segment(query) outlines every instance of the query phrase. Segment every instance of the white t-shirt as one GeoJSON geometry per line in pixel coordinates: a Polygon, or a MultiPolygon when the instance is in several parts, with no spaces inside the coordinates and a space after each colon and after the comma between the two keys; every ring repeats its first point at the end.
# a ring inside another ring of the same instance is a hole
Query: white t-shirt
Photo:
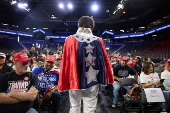
{"type": "MultiPolygon", "coordinates": [[[[154,81],[160,81],[160,79],[158,75],[158,73],[152,73],[148,75],[146,75],[143,71],[140,75],[140,82],[142,83],[146,83],[146,84],[150,83],[154,81]]],[[[151,86],[150,85],[150,89],[152,87],[152,88],[157,86],[153,85],[151,86]]]]}
{"type": "Polygon", "coordinates": [[[161,79],[170,79],[170,72],[166,70],[162,72],[161,75],[161,79]]]}

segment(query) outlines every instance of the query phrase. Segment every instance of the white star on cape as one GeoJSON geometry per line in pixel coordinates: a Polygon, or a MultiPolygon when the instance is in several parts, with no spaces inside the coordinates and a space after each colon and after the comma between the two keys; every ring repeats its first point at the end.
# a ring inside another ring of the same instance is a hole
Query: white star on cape
{"type": "Polygon", "coordinates": [[[90,53],[89,52],[93,53],[93,50],[94,46],[91,46],[89,43],[88,46],[85,47],[86,51],[86,53],[90,53]]]}
{"type": "Polygon", "coordinates": [[[88,84],[93,81],[96,81],[97,83],[97,79],[96,75],[98,74],[99,70],[94,70],[92,67],[91,65],[88,72],[86,72],[87,81],[87,85],[88,84]]]}
{"type": "Polygon", "coordinates": [[[94,65],[95,67],[94,61],[96,58],[97,57],[92,57],[92,56],[89,52],[88,57],[85,58],[86,63],[86,67],[90,65],[94,65]]]}

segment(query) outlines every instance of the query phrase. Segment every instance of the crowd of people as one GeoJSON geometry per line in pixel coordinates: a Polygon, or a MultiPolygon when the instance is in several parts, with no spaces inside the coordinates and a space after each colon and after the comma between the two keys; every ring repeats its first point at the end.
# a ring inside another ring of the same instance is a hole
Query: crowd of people
{"type": "MultiPolygon", "coordinates": [[[[122,56],[120,54],[108,55],[107,54],[104,43],[101,39],[93,35],[92,31],[95,25],[92,17],[84,16],[79,19],[78,26],[79,27],[76,34],[67,38],[64,45],[63,50],[58,51],[55,53],[48,52],[48,53],[44,50],[44,54],[39,54],[33,46],[29,52],[25,49],[20,52],[11,55],[7,55],[3,53],[0,53],[0,113],[9,113],[13,112],[20,113],[38,113],[32,106],[38,94],[42,99],[42,106],[45,106],[45,103],[50,100],[52,103],[53,113],[57,113],[59,109],[61,96],[61,92],[69,90],[70,108],[70,113],[80,113],[81,103],[81,99],[83,99],[84,108],[83,109],[84,113],[92,113],[96,112],[97,98],[100,83],[102,85],[112,84],[113,90],[113,94],[112,107],[115,108],[119,105],[119,92],[121,85],[122,79],[129,77],[134,77],[143,88],[151,88],[164,87],[164,93],[166,98],[170,99],[170,59],[164,59],[160,62],[160,66],[164,66],[164,69],[159,77],[158,73],[155,70],[156,63],[151,60],[151,58],[143,59],[139,56],[134,57],[122,56]],[[164,79],[163,83],[160,82],[160,79],[164,79]]],[[[165,102],[166,103],[162,103],[162,111],[166,113],[169,106],[169,103],[165,102]]],[[[129,87],[124,88],[128,91],[129,87]]]]}

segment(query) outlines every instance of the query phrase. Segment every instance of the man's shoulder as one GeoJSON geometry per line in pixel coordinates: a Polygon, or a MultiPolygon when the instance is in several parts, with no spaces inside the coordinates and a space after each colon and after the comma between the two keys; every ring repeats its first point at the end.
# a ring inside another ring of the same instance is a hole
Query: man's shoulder
{"type": "Polygon", "coordinates": [[[169,75],[170,77],[170,72],[166,70],[165,70],[160,74],[163,75],[169,75]]]}
{"type": "Polygon", "coordinates": [[[42,66],[37,66],[39,67],[34,68],[32,72],[35,74],[39,74],[38,73],[43,71],[43,70],[42,66]]]}

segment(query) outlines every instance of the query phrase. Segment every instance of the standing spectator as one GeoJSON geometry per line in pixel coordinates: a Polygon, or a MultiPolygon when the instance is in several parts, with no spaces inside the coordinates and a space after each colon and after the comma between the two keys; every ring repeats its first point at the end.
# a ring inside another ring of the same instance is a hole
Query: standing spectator
{"type": "Polygon", "coordinates": [[[69,90],[70,108],[70,113],[80,113],[81,103],[82,97],[83,99],[83,113],[93,113],[96,111],[97,99],[99,84],[106,85],[108,84],[106,83],[112,83],[114,82],[113,78],[113,74],[112,70],[111,65],[107,57],[106,49],[103,40],[98,37],[97,37],[92,34],[92,30],[94,29],[95,24],[93,18],[92,18],[88,16],[84,16],[79,19],[78,23],[78,27],[79,27],[75,35],[69,36],[66,40],[64,46],[60,76],[59,80],[58,89],[60,91],[69,90]]]}
{"type": "Polygon", "coordinates": [[[14,64],[16,68],[16,70],[11,72],[6,73],[1,76],[0,77],[0,113],[39,113],[34,109],[32,108],[33,102],[35,99],[37,95],[38,91],[36,88],[37,88],[38,83],[37,77],[33,74],[27,71],[28,64],[30,59],[28,57],[25,53],[17,53],[14,57],[14,64]]]}
{"type": "MultiPolygon", "coordinates": [[[[127,58],[129,57],[122,57],[121,60],[120,64],[115,66],[114,66],[113,70],[114,70],[115,79],[114,77],[115,80],[113,84],[112,83],[113,87],[113,102],[112,107],[115,108],[116,108],[119,100],[119,92],[121,85],[122,79],[128,77],[130,75],[135,77],[133,78],[137,79],[138,76],[137,73],[132,69],[133,68],[127,65],[129,59],[127,58]]],[[[124,88],[128,91],[129,90],[128,87],[126,87],[124,88]]]]}
{"type": "Polygon", "coordinates": [[[3,73],[9,72],[13,70],[11,67],[7,65],[6,55],[4,53],[0,53],[0,75],[5,74],[3,73]]]}
{"type": "Polygon", "coordinates": [[[54,57],[51,55],[47,55],[47,57],[46,58],[43,66],[36,67],[32,72],[38,76],[38,81],[39,81],[38,85],[39,91],[41,96],[43,96],[44,100],[43,99],[44,102],[48,100],[52,100],[53,109],[53,113],[57,113],[58,109],[59,109],[60,101],[60,93],[57,91],[59,75],[59,71],[54,65],[54,57]]]}

